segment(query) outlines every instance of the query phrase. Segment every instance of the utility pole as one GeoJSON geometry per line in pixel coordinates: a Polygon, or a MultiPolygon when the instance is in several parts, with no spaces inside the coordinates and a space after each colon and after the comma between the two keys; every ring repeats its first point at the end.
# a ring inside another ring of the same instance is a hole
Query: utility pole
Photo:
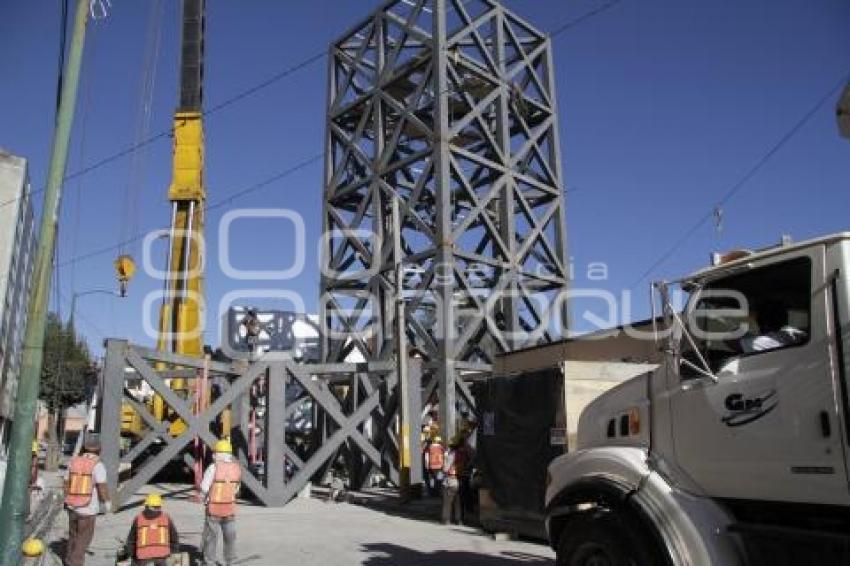
{"type": "Polygon", "coordinates": [[[71,129],[76,102],[89,5],[88,0],[78,0],[68,60],[65,69],[53,139],[52,152],[44,201],[33,279],[34,289],[30,295],[22,361],[2,504],[0,511],[0,566],[16,566],[20,560],[24,523],[29,505],[29,477],[31,461],[31,445],[35,430],[36,405],[43,359],[44,336],[61,191],[66,168],[71,129]]]}

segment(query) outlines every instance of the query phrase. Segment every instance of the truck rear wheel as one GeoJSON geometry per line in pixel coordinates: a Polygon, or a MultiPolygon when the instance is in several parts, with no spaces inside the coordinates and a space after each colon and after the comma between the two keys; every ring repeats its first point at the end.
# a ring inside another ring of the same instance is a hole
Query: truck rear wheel
{"type": "Polygon", "coordinates": [[[556,566],[656,566],[664,563],[655,558],[650,540],[642,540],[641,535],[644,531],[643,527],[626,514],[607,510],[599,510],[583,514],[568,523],[560,536],[557,552],[556,566]]]}

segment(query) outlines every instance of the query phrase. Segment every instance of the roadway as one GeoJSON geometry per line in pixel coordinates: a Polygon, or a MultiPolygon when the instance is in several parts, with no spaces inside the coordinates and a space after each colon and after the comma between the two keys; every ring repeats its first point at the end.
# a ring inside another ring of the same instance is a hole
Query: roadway
{"type": "MultiPolygon", "coordinates": [[[[259,565],[270,564],[296,564],[300,566],[354,565],[377,566],[402,565],[425,566],[552,566],[554,554],[545,544],[520,541],[500,541],[474,528],[457,526],[444,526],[434,521],[402,515],[389,508],[379,509],[358,504],[330,503],[314,498],[297,498],[284,508],[267,508],[241,504],[238,511],[237,564],[259,565]]],[[[86,564],[90,566],[115,565],[115,553],[139,507],[137,501],[119,513],[98,518],[96,533],[86,564]]],[[[185,550],[197,553],[203,521],[203,508],[193,500],[192,492],[176,489],[166,497],[165,509],[175,521],[185,550]]],[[[49,547],[55,554],[62,553],[68,520],[63,512],[57,519],[48,538],[49,547]]]]}

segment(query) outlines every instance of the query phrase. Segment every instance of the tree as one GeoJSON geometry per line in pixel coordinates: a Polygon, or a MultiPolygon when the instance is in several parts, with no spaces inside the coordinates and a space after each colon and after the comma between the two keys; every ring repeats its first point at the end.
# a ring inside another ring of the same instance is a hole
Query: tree
{"type": "Polygon", "coordinates": [[[58,412],[64,408],[84,401],[90,388],[93,384],[94,375],[92,358],[85,342],[77,338],[76,333],[71,323],[64,325],[55,313],[48,313],[44,350],[44,359],[42,367],[40,398],[44,401],[51,412],[58,412]]]}
{"type": "Polygon", "coordinates": [[[87,344],[78,338],[71,322],[64,326],[56,313],[49,313],[45,332],[44,355],[41,378],[40,398],[48,407],[48,445],[46,469],[55,470],[59,463],[60,443],[64,433],[61,416],[65,408],[84,401],[90,389],[94,385],[95,369],[87,344]]]}

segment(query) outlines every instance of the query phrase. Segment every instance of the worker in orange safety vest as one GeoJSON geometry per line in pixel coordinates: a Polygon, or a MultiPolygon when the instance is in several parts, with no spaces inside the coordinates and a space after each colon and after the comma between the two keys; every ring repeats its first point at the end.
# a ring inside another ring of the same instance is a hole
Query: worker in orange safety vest
{"type": "Polygon", "coordinates": [[[428,473],[428,483],[429,491],[432,496],[438,496],[441,491],[443,476],[443,469],[445,450],[440,436],[434,436],[431,442],[429,443],[425,452],[426,462],[426,466],[428,473]]]}
{"type": "Polygon", "coordinates": [[[204,563],[209,566],[217,564],[216,560],[217,530],[221,529],[224,542],[224,556],[226,565],[231,565],[235,559],[236,529],[235,525],[236,499],[241,485],[241,467],[232,454],[232,447],[229,440],[220,440],[215,444],[213,461],[206,470],[201,485],[201,493],[206,506],[206,513],[204,529],[202,537],[204,563]]]}
{"type": "Polygon", "coordinates": [[[106,470],[99,457],[100,447],[99,437],[94,434],[87,434],[85,440],[82,454],[71,459],[68,465],[65,481],[65,506],[68,511],[69,523],[68,540],[64,566],[83,566],[87,549],[91,542],[94,534],[96,518],[101,511],[111,512],[111,504],[108,492],[106,470]]]}
{"type": "Polygon", "coordinates": [[[132,559],[132,563],[139,566],[168,566],[170,555],[179,553],[179,536],[174,524],[170,517],[162,511],[162,497],[156,493],[151,493],[146,497],[144,510],[135,517],[125,543],[125,552],[132,559]]]}

